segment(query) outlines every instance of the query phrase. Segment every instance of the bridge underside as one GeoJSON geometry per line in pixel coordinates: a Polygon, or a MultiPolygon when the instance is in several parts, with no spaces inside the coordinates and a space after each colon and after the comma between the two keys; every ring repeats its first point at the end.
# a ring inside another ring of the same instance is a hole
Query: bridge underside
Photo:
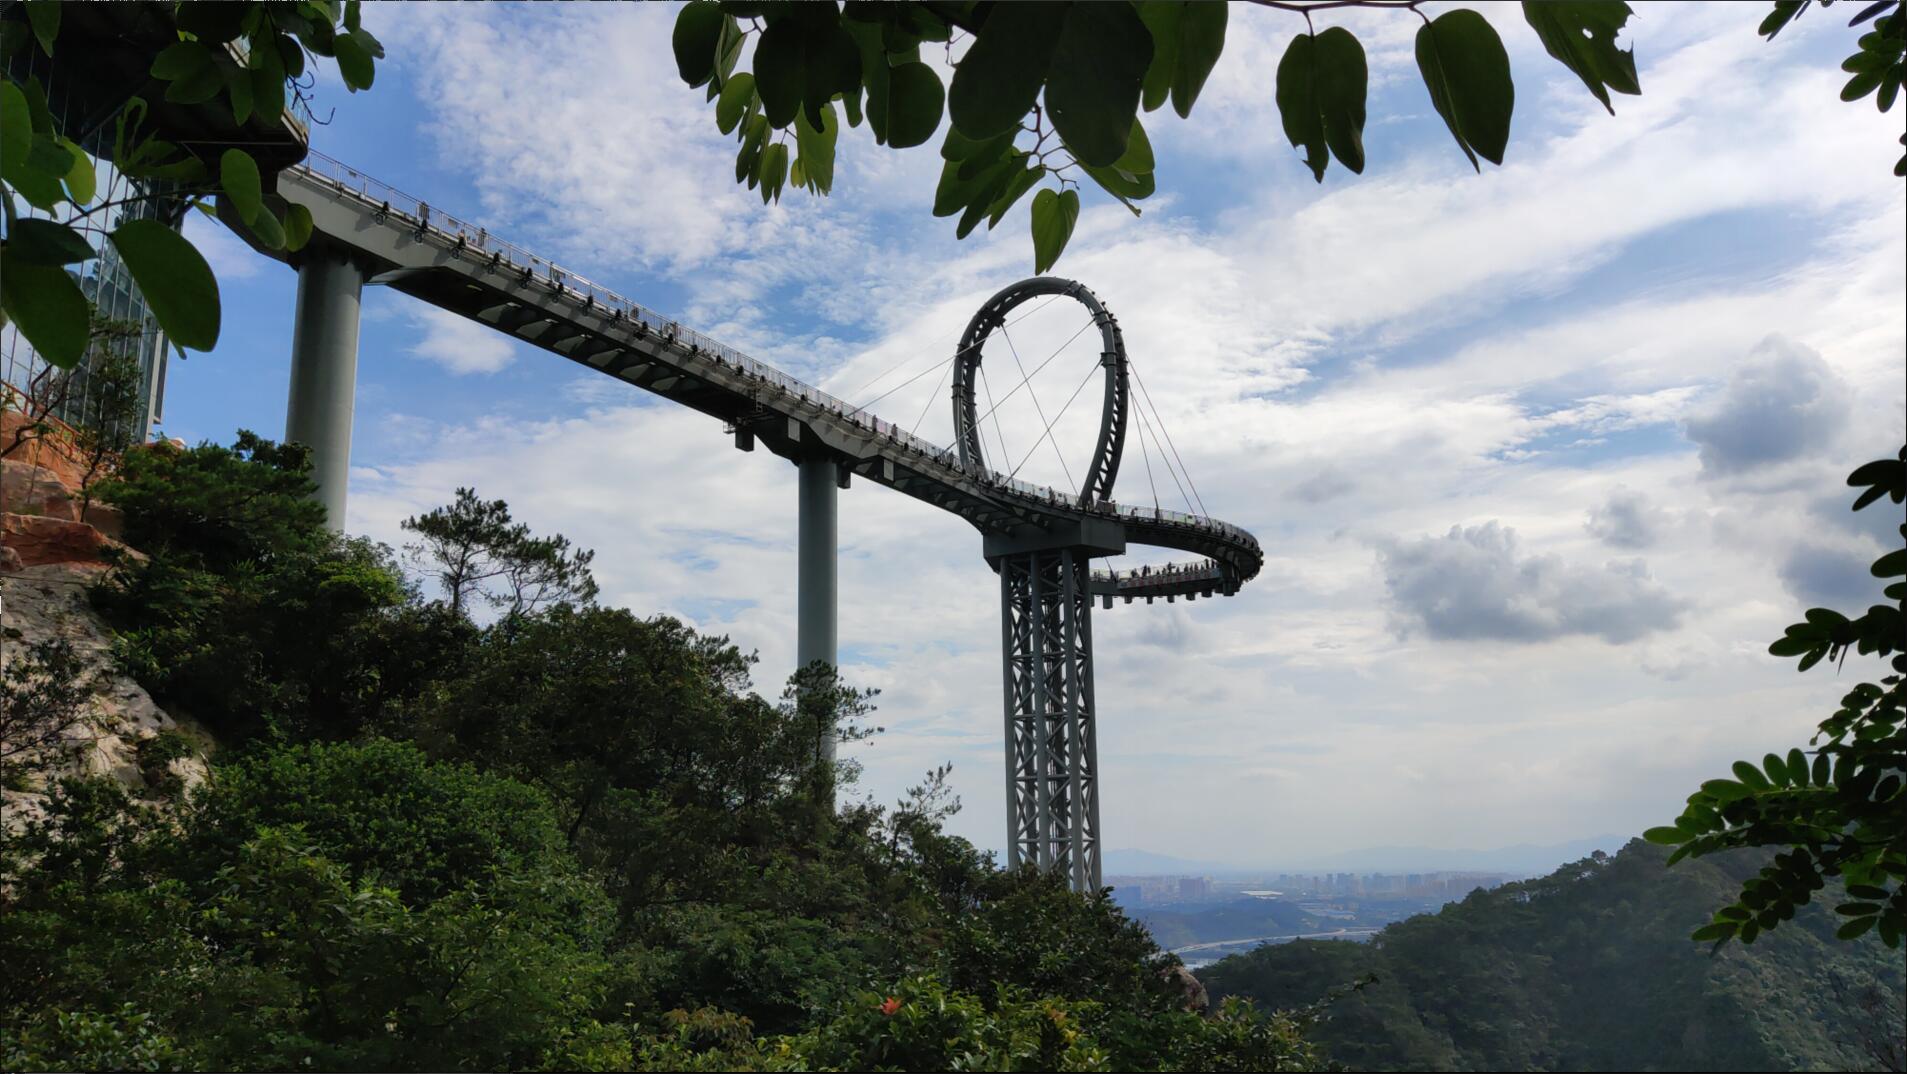
{"type": "Polygon", "coordinates": [[[1091,633],[1090,548],[1057,548],[1016,552],[994,558],[1001,580],[1003,638],[1009,867],[1030,863],[1066,876],[1074,890],[1095,891],[1102,883],[1091,633]]]}

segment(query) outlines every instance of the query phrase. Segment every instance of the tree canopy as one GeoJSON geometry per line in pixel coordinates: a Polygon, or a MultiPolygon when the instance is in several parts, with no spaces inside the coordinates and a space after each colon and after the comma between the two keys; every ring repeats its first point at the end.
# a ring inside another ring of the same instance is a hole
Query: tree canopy
{"type": "MultiPolygon", "coordinates": [[[[931,210],[936,217],[957,217],[956,237],[998,225],[1018,201],[1034,190],[1029,219],[1036,274],[1054,265],[1073,233],[1087,181],[1134,212],[1155,192],[1158,163],[1142,116],[1165,108],[1187,119],[1223,51],[1231,15],[1250,6],[1192,0],[980,3],[967,2],[813,3],[693,0],[677,16],[672,44],[679,75],[690,87],[705,87],[719,130],[738,140],[734,177],[772,202],[790,185],[824,196],[832,191],[841,129],[866,127],[876,143],[898,150],[922,146],[941,133],[942,168],[931,210]],[[922,53],[937,48],[953,74],[947,83],[922,53]]],[[[1275,69],[1261,75],[1285,136],[1320,183],[1333,159],[1355,174],[1364,171],[1369,72],[1364,48],[1352,30],[1318,23],[1345,7],[1384,10],[1420,20],[1413,51],[1429,103],[1471,165],[1504,163],[1511,132],[1516,92],[1507,50],[1493,25],[1475,10],[1455,8],[1430,17],[1415,0],[1255,0],[1256,5],[1304,20],[1275,69]]],[[[1633,11],[1623,0],[1524,0],[1521,14],[1548,54],[1575,75],[1613,115],[1612,95],[1641,93],[1634,52],[1617,44],[1633,11]]],[[[1841,96],[1852,101],[1873,94],[1881,111],[1890,109],[1902,83],[1907,17],[1897,0],[1865,5],[1850,25],[1873,24],[1843,67],[1853,75],[1841,96]]],[[[1780,0],[1760,28],[1770,39],[1807,7],[1806,0],[1780,0]]]]}

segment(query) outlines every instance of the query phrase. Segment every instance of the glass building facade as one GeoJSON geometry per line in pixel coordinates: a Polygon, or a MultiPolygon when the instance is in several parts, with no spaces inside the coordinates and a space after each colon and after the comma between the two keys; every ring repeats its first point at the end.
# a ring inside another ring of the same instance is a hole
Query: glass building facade
{"type": "Polygon", "coordinates": [[[125,202],[71,221],[99,253],[99,257],[66,267],[95,309],[95,341],[77,367],[64,371],[48,365],[11,323],[0,330],[0,373],[9,409],[25,409],[29,395],[34,407],[73,425],[97,425],[100,406],[97,372],[111,354],[122,354],[138,363],[139,405],[132,438],[145,441],[155,423],[162,419],[167,353],[166,339],[106,235],[121,223],[136,218],[161,218],[176,210],[176,202],[152,196],[163,192],[156,183],[128,179],[110,166],[118,106],[104,107],[71,79],[62,79],[54,65],[29,49],[9,62],[7,74],[22,83],[35,77],[45,91],[49,110],[60,130],[94,157],[97,194],[89,206],[62,205],[49,215],[17,201],[16,206],[23,214],[68,220],[90,207],[115,202],[125,202]]]}

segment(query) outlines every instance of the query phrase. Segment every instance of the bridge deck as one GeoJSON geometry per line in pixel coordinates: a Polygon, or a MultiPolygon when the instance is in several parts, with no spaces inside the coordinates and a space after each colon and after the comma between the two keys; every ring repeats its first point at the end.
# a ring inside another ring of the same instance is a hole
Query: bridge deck
{"type": "Polygon", "coordinates": [[[315,243],[340,247],[368,268],[371,280],[485,324],[575,362],[723,420],[745,450],[757,443],[790,460],[825,449],[850,472],[957,514],[993,538],[1025,542],[1060,539],[1073,532],[1117,533],[1114,541],[1186,551],[1202,557],[1199,561],[1093,573],[1094,595],[1131,599],[1230,594],[1259,571],[1263,556],[1256,538],[1238,526],[1194,514],[1087,500],[994,471],[963,468],[955,451],[922,438],[496,237],[315,151],[306,161],[279,174],[277,195],[312,212],[315,243]]]}

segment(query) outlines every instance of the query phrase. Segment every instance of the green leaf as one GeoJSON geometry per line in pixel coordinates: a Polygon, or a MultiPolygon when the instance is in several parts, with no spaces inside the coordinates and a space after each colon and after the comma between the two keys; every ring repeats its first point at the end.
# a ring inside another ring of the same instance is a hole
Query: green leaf
{"type": "Polygon", "coordinates": [[[724,14],[715,49],[715,63],[710,83],[709,96],[712,100],[720,89],[725,87],[738,61],[746,37],[733,17],[724,14]]]}
{"type": "Polygon", "coordinates": [[[1731,921],[1713,922],[1696,930],[1691,934],[1690,939],[1696,942],[1703,942],[1725,940],[1735,935],[1738,925],[1731,921]]]}
{"type": "Polygon", "coordinates": [[[1888,892],[1883,888],[1874,885],[1856,884],[1849,884],[1846,889],[1848,894],[1857,898],[1867,900],[1883,901],[1889,898],[1888,892]]]}
{"type": "Polygon", "coordinates": [[[971,195],[971,199],[956,226],[956,237],[963,240],[988,214],[989,208],[1014,180],[1020,170],[1025,167],[1029,154],[1024,152],[1015,152],[1001,162],[1000,166],[982,175],[983,184],[971,195]]]}
{"type": "Polygon", "coordinates": [[[1765,755],[1763,765],[1770,781],[1775,787],[1786,787],[1790,785],[1791,780],[1784,761],[1779,755],[1771,752],[1765,755]]]}
{"type": "Polygon", "coordinates": [[[61,5],[59,0],[27,0],[24,6],[35,37],[44,53],[50,57],[54,52],[54,42],[58,35],[61,19],[61,5]]]}
{"type": "Polygon", "coordinates": [[[372,46],[366,43],[367,33],[361,29],[338,35],[335,39],[335,57],[340,75],[348,89],[353,92],[371,89],[375,74],[374,58],[375,52],[372,46]]]}
{"type": "Polygon", "coordinates": [[[1787,756],[1785,767],[1793,784],[1799,787],[1806,787],[1809,781],[1809,768],[1806,756],[1799,748],[1793,748],[1787,756]]]}
{"type": "Polygon", "coordinates": [[[11,80],[0,81],[0,174],[9,178],[18,170],[24,168],[31,149],[33,134],[30,109],[24,94],[11,80]]]}
{"type": "Polygon", "coordinates": [[[1837,929],[1835,934],[1838,940],[1852,940],[1861,936],[1871,929],[1881,919],[1877,916],[1866,916],[1850,920],[1837,929]]]}
{"type": "Polygon", "coordinates": [[[1680,828],[1672,826],[1658,826],[1647,829],[1643,834],[1644,841],[1662,845],[1678,845],[1686,842],[1692,837],[1691,833],[1686,832],[1680,828]]]}
{"type": "Polygon", "coordinates": [[[1612,115],[1613,109],[1608,90],[1632,95],[1641,93],[1632,50],[1618,49],[1615,39],[1633,11],[1623,0],[1525,0],[1522,6],[1526,20],[1534,28],[1549,54],[1575,73],[1612,115]]]}
{"type": "Polygon", "coordinates": [[[263,212],[261,178],[256,162],[242,150],[234,148],[225,150],[220,159],[221,190],[231,201],[241,220],[252,224],[263,212]]]}
{"type": "Polygon", "coordinates": [[[839,123],[831,103],[823,111],[823,127],[818,131],[811,125],[805,110],[799,112],[796,119],[796,138],[800,156],[799,160],[804,178],[812,183],[817,192],[825,195],[831,191],[839,123]]]}
{"type": "Polygon", "coordinates": [[[1334,155],[1353,173],[1361,174],[1365,162],[1362,132],[1365,123],[1368,70],[1363,47],[1352,34],[1342,28],[1332,27],[1317,36],[1316,49],[1315,93],[1322,120],[1324,137],[1334,155]]]}
{"type": "Polygon", "coordinates": [[[1275,82],[1275,100],[1286,136],[1293,146],[1303,151],[1306,165],[1313,173],[1316,181],[1321,182],[1328,165],[1328,148],[1324,138],[1322,117],[1317,103],[1315,83],[1316,53],[1316,37],[1310,34],[1300,34],[1293,38],[1277,68],[1275,82]]]}
{"type": "Polygon", "coordinates": [[[1181,21],[1188,4],[1183,0],[1147,0],[1139,5],[1140,17],[1147,27],[1153,42],[1153,56],[1142,87],[1141,105],[1146,112],[1156,110],[1170,97],[1178,63],[1181,21]]]}
{"type": "Polygon", "coordinates": [[[1002,157],[979,174],[964,178],[960,175],[964,162],[951,160],[945,162],[936,191],[932,212],[937,218],[959,214],[970,205],[996,180],[1005,175],[1017,158],[1017,154],[1013,157],[1002,157]]]}
{"type": "Polygon", "coordinates": [[[1768,652],[1772,655],[1779,657],[1790,657],[1799,656],[1818,646],[1819,642],[1804,638],[1790,637],[1784,637],[1777,640],[1769,646],[1768,652]]]}
{"type": "Polygon", "coordinates": [[[18,263],[48,266],[55,266],[84,261],[96,256],[97,252],[80,233],[68,225],[35,218],[24,218],[15,221],[7,240],[6,251],[10,264],[18,263]]]}
{"type": "Polygon", "coordinates": [[[91,305],[66,269],[58,266],[35,264],[16,258],[10,243],[0,264],[0,304],[15,327],[40,356],[55,366],[70,369],[79,361],[86,348],[90,327],[91,305]]]}
{"type": "Polygon", "coordinates": [[[44,211],[50,211],[67,198],[62,182],[75,166],[75,156],[64,147],[54,135],[36,132],[30,134],[27,151],[4,171],[3,178],[32,205],[44,211]]]}
{"type": "Polygon", "coordinates": [[[313,232],[313,221],[309,209],[300,204],[293,203],[288,206],[283,223],[285,238],[284,246],[287,251],[296,252],[307,244],[313,232]]]}
{"type": "Polygon", "coordinates": [[[711,0],[693,0],[680,10],[673,29],[672,46],[680,77],[691,87],[701,86],[712,78],[716,61],[716,49],[721,36],[725,17],[719,4],[711,0]]]}
{"type": "Polygon", "coordinates": [[[1883,579],[1907,575],[1907,549],[1896,549],[1885,554],[1875,561],[1871,568],[1871,574],[1875,577],[1883,579]]]}
{"type": "Polygon", "coordinates": [[[886,143],[895,148],[907,148],[925,143],[937,131],[943,112],[945,91],[937,74],[925,63],[909,62],[892,68],[889,73],[885,123],[886,143]]]}
{"type": "Polygon", "coordinates": [[[1507,55],[1498,34],[1480,14],[1470,9],[1456,9],[1446,12],[1419,29],[1416,38],[1416,57],[1433,105],[1475,168],[1478,155],[1500,166],[1508,139],[1515,95],[1507,55]]]}
{"type": "Polygon", "coordinates": [[[1817,786],[1825,787],[1830,785],[1830,762],[1827,753],[1818,753],[1813,761],[1812,768],[1813,783],[1817,786]]]}
{"type": "Polygon", "coordinates": [[[1731,780],[1716,779],[1705,781],[1701,784],[1702,791],[1721,803],[1724,803],[1751,796],[1752,790],[1741,783],[1731,780]]]}
{"type": "Polygon", "coordinates": [[[1771,785],[1767,777],[1754,765],[1746,761],[1736,761],[1732,767],[1732,771],[1741,782],[1753,791],[1759,791],[1769,789],[1771,785]]]}
{"type": "Polygon", "coordinates": [[[1050,64],[1044,98],[1047,117],[1081,162],[1098,166],[1110,165],[1123,156],[1139,103],[1142,85],[1152,52],[1150,32],[1129,3],[1078,3],[1069,7],[1050,64]]]}
{"type": "Polygon", "coordinates": [[[160,51],[154,59],[149,72],[153,77],[167,81],[176,81],[194,74],[212,65],[214,57],[207,47],[195,41],[180,41],[160,51]]]}
{"type": "Polygon", "coordinates": [[[1771,39],[1807,6],[1808,0],[1775,0],[1774,8],[1764,19],[1758,27],[1758,34],[1771,39]]]}
{"type": "Polygon", "coordinates": [[[764,205],[778,199],[786,179],[789,157],[786,144],[779,142],[766,147],[763,153],[760,170],[760,190],[764,205]]]}
{"type": "Polygon", "coordinates": [[[996,4],[976,33],[975,41],[956,68],[948,95],[948,109],[952,124],[970,139],[983,140],[1016,128],[1036,102],[1058,44],[1069,5],[1057,3],[996,4]]]}
{"type": "Polygon", "coordinates": [[[1194,1],[1187,4],[1179,23],[1178,52],[1171,89],[1173,108],[1183,118],[1188,118],[1197,98],[1223,50],[1230,4],[1194,1]]]}
{"type": "Polygon", "coordinates": [[[77,144],[62,136],[58,141],[73,156],[73,164],[63,177],[70,200],[77,205],[85,205],[93,199],[97,191],[97,176],[93,159],[77,144]]]}
{"type": "Polygon", "coordinates": [[[962,134],[950,124],[941,149],[941,155],[944,160],[970,164],[975,161],[981,161],[987,166],[1004,155],[1011,147],[1019,131],[1010,130],[990,139],[975,141],[962,134]]]}
{"type": "Polygon", "coordinates": [[[1076,191],[1069,189],[1057,194],[1049,189],[1042,189],[1033,200],[1031,214],[1031,226],[1035,252],[1035,274],[1043,274],[1055,264],[1070,239],[1079,214],[1079,199],[1076,191]]]}
{"type": "Polygon", "coordinates": [[[1112,165],[1113,169],[1133,176],[1148,175],[1154,172],[1156,165],[1154,153],[1140,119],[1135,117],[1129,137],[1125,154],[1112,165]]]}
{"type": "Polygon", "coordinates": [[[801,107],[805,85],[803,26],[798,20],[785,18],[770,23],[758,38],[753,61],[758,93],[769,124],[778,129],[786,126],[801,107]]]}
{"type": "Polygon", "coordinates": [[[990,231],[998,223],[1016,202],[1046,174],[1046,169],[1038,165],[1029,155],[1025,160],[1026,167],[1012,177],[1005,189],[990,203],[987,220],[990,231]]]}
{"type": "Polygon", "coordinates": [[[732,133],[739,124],[748,105],[753,101],[755,94],[755,78],[750,72],[742,72],[729,79],[719,94],[716,106],[716,118],[719,131],[725,135],[732,133]]]}
{"type": "Polygon", "coordinates": [[[284,113],[286,99],[285,90],[286,74],[278,50],[274,44],[253,49],[248,58],[255,113],[269,121],[274,121],[284,113]]]}
{"type": "Polygon", "coordinates": [[[282,250],[286,247],[287,238],[280,221],[269,209],[261,209],[247,225],[255,236],[269,249],[282,250]]]}
{"type": "Polygon", "coordinates": [[[253,114],[253,85],[252,74],[249,68],[230,66],[222,69],[222,76],[225,80],[227,95],[231,103],[235,124],[243,126],[253,114]]]}
{"type": "Polygon", "coordinates": [[[183,236],[156,220],[131,220],[115,229],[109,237],[161,327],[177,346],[205,351],[216,345],[220,324],[220,307],[216,279],[203,257],[183,236]]]}
{"type": "Polygon", "coordinates": [[[164,99],[169,102],[187,104],[197,104],[211,100],[226,88],[225,78],[219,66],[209,60],[204,66],[171,82],[167,87],[164,99]]]}
{"type": "Polygon", "coordinates": [[[44,90],[37,77],[29,76],[25,83],[21,86],[31,114],[32,129],[35,134],[44,134],[52,137],[58,133],[44,90]]]}

